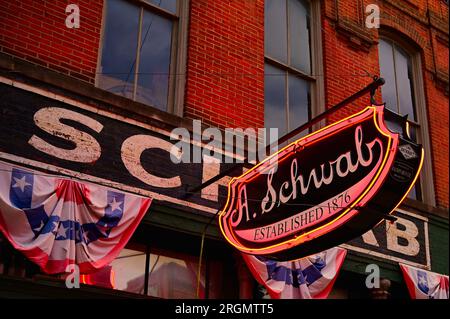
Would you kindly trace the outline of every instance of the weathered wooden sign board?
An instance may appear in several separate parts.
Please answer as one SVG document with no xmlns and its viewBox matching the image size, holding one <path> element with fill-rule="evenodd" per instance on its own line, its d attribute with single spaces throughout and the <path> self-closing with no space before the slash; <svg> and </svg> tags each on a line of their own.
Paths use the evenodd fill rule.
<svg viewBox="0 0 450 319">
<path fill-rule="evenodd" d="M 397 218 L 395 222 L 385 220 L 362 236 L 354 239 L 341 246 L 367 255 L 389 260 L 395 262 L 401 262 L 424 268 L 430 269 L 431 265 L 429 245 L 428 224 L 428 219 L 420 215 L 401 209 L 397 209 L 393 215 Z"/>
<path fill-rule="evenodd" d="M 62 96 L 56 96 L 45 91 L 17 83 L 13 86 L 0 83 L 1 133 L 0 147 L 1 157 L 32 166 L 61 173 L 143 194 L 183 209 L 215 213 L 219 207 L 219 199 L 226 196 L 226 187 L 221 187 L 217 184 L 183 200 L 187 187 L 198 184 L 234 164 L 210 162 L 206 163 L 172 163 L 170 151 L 175 142 L 170 140 L 171 133 L 106 112 L 100 112 L 94 108 Z M 227 178 L 221 184 L 226 185 Z"/>
</svg>

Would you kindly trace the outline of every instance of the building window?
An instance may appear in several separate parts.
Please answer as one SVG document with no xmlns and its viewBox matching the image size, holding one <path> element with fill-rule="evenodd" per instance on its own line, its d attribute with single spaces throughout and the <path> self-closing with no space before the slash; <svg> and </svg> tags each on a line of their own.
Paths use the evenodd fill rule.
<svg viewBox="0 0 450 319">
<path fill-rule="evenodd" d="M 86 284 L 129 292 L 139 294 L 146 294 L 149 296 L 168 299 L 181 298 L 196 298 L 197 288 L 198 257 L 176 252 L 156 249 L 152 247 L 152 253 L 143 245 L 134 243 L 130 243 L 121 251 L 119 256 L 109 265 L 93 273 L 81 275 L 80 282 Z M 199 289 L 199 294 L 202 299 L 206 298 L 205 291 L 205 265 L 203 265 Z M 208 288 L 212 288 L 211 281 Z M 207 291 L 211 294 L 215 291 Z M 145 267 L 148 262 L 148 268 Z"/>
<path fill-rule="evenodd" d="M 109 265 L 91 274 L 81 276 L 81 282 L 87 284 L 95 285 L 105 288 L 110 288 L 130 292 L 143 294 L 144 293 L 146 256 L 146 246 L 130 242 L 120 253 L 118 257 Z"/>
<path fill-rule="evenodd" d="M 197 290 L 198 258 L 185 254 L 166 251 L 161 251 L 150 255 L 148 294 L 151 296 L 168 299 L 193 299 L 197 298 Z M 205 268 L 203 264 L 199 286 L 199 298 L 205 299 Z"/>
<path fill-rule="evenodd" d="M 265 0 L 265 127 L 270 128 L 278 128 L 278 134 L 281 136 L 307 122 L 317 113 L 317 109 L 320 102 L 317 98 L 320 88 L 317 75 L 322 73 L 320 57 L 320 19 L 315 19 L 317 15 L 320 16 L 320 6 L 319 1 L 295 0 L 266 1 Z"/>
<path fill-rule="evenodd" d="M 230 261 L 225 258 L 210 257 L 202 265 L 200 279 L 198 283 L 198 257 L 184 252 L 165 249 L 133 242 L 128 243 L 112 263 L 95 272 L 80 275 L 80 283 L 138 294 L 145 294 L 152 297 L 168 299 L 197 299 L 197 287 L 200 299 L 211 299 L 235 297 L 233 294 L 236 289 L 234 282 L 236 273 L 229 272 Z M 65 280 L 65 274 L 60 277 Z"/>
<path fill-rule="evenodd" d="M 429 145 L 426 126 L 426 115 L 420 61 L 420 56 L 419 52 L 411 53 L 392 40 L 387 38 L 381 38 L 379 42 L 379 53 L 380 75 L 385 79 L 386 83 L 382 88 L 382 93 L 383 99 L 389 109 L 403 115 L 408 115 L 411 139 L 416 142 L 423 145 L 426 151 L 425 158 L 425 163 L 419 180 L 418 180 L 408 196 L 409 198 L 427 202 L 433 204 L 434 202 L 432 186 L 429 150 Z"/>
<path fill-rule="evenodd" d="M 105 0 L 104 5 L 103 42 L 100 54 L 100 59 L 97 80 L 97 86 L 108 91 L 177 115 L 182 114 L 182 97 L 184 90 L 184 79 L 179 79 L 184 74 L 187 20 L 187 1 L 167 0 L 136 1 L 122 0 Z"/>
</svg>

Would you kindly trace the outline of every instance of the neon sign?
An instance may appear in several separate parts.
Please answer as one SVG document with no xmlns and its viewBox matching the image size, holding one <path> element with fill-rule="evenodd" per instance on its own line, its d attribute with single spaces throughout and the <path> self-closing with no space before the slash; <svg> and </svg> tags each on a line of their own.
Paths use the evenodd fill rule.
<svg viewBox="0 0 450 319">
<path fill-rule="evenodd" d="M 360 112 L 297 140 L 293 142 L 229 183 L 227 203 L 219 216 L 219 225 L 227 241 L 242 252 L 282 260 L 296 259 L 319 252 L 358 237 L 375 226 L 394 210 L 408 194 L 418 177 L 423 161 L 424 154 L 422 146 L 414 143 L 409 136 L 409 128 L 406 119 L 382 106 L 370 106 Z"/>
</svg>

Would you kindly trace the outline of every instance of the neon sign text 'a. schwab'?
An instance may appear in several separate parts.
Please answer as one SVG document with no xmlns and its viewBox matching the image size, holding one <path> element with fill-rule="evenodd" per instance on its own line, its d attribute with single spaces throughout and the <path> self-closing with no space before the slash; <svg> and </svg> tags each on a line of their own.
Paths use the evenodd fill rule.
<svg viewBox="0 0 450 319">
<path fill-rule="evenodd" d="M 423 151 L 421 146 L 410 141 L 406 119 L 380 106 L 371 106 L 356 114 L 322 129 L 290 144 L 239 177 L 230 180 L 228 201 L 219 217 L 219 224 L 224 235 L 229 242 L 244 253 L 263 255 L 278 259 L 288 259 L 299 258 L 339 244 L 361 235 L 372 228 L 395 209 L 414 184 L 423 161 Z M 407 148 L 408 153 L 398 151 L 403 148 Z"/>
</svg>

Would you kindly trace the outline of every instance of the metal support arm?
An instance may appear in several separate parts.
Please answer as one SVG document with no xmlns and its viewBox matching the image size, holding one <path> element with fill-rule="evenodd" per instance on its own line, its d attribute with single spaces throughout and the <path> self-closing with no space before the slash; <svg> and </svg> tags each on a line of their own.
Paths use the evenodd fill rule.
<svg viewBox="0 0 450 319">
<path fill-rule="evenodd" d="M 338 110 L 366 94 L 369 92 L 371 97 L 371 103 L 375 105 L 374 96 L 376 89 L 385 84 L 385 80 L 383 78 L 379 78 L 375 76 L 372 83 L 345 99 L 325 111 L 312 119 L 308 122 L 296 128 L 283 136 L 273 143 L 265 147 L 266 152 L 270 151 L 274 147 L 283 143 L 319 122 Z M 220 173 L 199 185 L 191 188 L 187 190 L 183 197 L 186 198 L 190 197 L 197 192 L 217 181 L 231 172 L 235 169 L 247 165 L 251 165 L 246 157 L 242 163 L 238 163 Z"/>
</svg>

